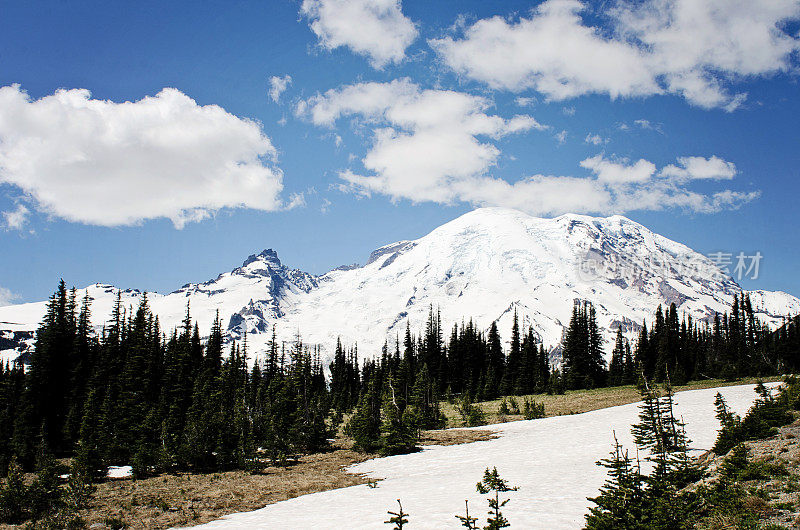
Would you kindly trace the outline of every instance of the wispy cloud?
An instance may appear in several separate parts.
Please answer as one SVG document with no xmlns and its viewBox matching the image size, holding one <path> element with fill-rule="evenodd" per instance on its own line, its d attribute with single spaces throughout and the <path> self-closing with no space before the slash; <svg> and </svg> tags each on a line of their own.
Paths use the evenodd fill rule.
<svg viewBox="0 0 800 530">
<path fill-rule="evenodd" d="M 0 286 L 0 306 L 4 306 L 11 305 L 19 300 L 21 297 L 17 294 L 4 287 Z"/>
<path fill-rule="evenodd" d="M 28 223 L 30 211 L 24 204 L 18 204 L 15 210 L 5 211 L 2 212 L 6 230 L 23 230 Z"/>
<path fill-rule="evenodd" d="M 274 76 L 270 77 L 270 88 L 268 92 L 270 97 L 275 103 L 279 102 L 281 94 L 286 91 L 289 86 L 292 82 L 292 78 L 289 74 L 284 76 Z"/>
<path fill-rule="evenodd" d="M 605 144 L 609 142 L 608 138 L 601 137 L 600 135 L 596 134 L 588 133 L 583 142 L 597 146 Z"/>
</svg>

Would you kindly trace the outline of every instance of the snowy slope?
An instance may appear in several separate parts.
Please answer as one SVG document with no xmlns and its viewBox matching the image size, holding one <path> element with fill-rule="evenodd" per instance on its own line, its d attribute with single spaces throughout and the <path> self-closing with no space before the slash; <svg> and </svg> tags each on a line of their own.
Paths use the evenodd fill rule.
<svg viewBox="0 0 800 530">
<path fill-rule="evenodd" d="M 286 312 L 283 327 L 298 328 L 313 340 L 331 344 L 340 333 L 347 342 L 360 341 L 361 351 L 376 352 L 386 337 L 391 341 L 404 330 L 407 318 L 417 327 L 424 321 L 431 305 L 441 308 L 443 321 L 448 324 L 472 317 L 485 328 L 494 320 L 507 335 L 515 308 L 548 346 L 559 343 L 575 299 L 596 302 L 600 324 L 607 329 L 615 329 L 619 322 L 627 322 L 633 330 L 645 318 L 650 318 L 659 303 L 677 302 L 681 309 L 701 318 L 726 309 L 740 288 L 731 279 L 722 277 L 710 261 L 686 247 L 655 234 L 640 225 L 622 217 L 601 219 L 569 214 L 555 219 L 535 218 L 514 210 L 495 208 L 478 209 L 440 227 L 419 240 L 401 243 L 378 250 L 362 269 L 334 271 L 320 278 L 320 286 Z M 625 282 L 619 274 L 642 255 L 660 263 L 695 261 L 704 265 L 703 275 L 682 275 L 668 268 L 661 271 L 643 262 L 641 274 Z M 607 270 L 584 270 L 586 261 L 613 265 Z"/>
<path fill-rule="evenodd" d="M 168 330 L 178 325 L 185 317 L 188 305 L 193 319 L 198 321 L 203 333 L 207 333 L 218 311 L 230 337 L 239 338 L 242 331 L 246 328 L 252 333 L 267 331 L 268 322 L 278 321 L 283 315 L 280 305 L 281 301 L 309 291 L 317 286 L 316 276 L 283 266 L 274 250 L 268 249 L 256 255 L 249 256 L 240 267 L 201 284 L 187 284 L 169 294 L 147 293 L 148 302 L 154 313 L 158 315 L 162 328 Z M 35 330 L 46 311 L 46 301 L 12 306 L 0 307 L 0 330 Z M 103 284 L 94 284 L 77 292 L 79 299 L 88 294 L 92 301 L 92 323 L 100 330 L 110 317 L 117 295 L 117 288 Z M 143 293 L 137 290 L 125 290 L 120 293 L 123 307 L 128 310 L 135 309 L 140 303 Z"/>
<path fill-rule="evenodd" d="M 328 352 L 339 334 L 347 345 L 357 342 L 362 356 L 376 355 L 386 339 L 391 343 L 410 319 L 412 330 L 422 327 L 431 305 L 440 309 L 445 326 L 471 317 L 485 329 L 495 320 L 507 338 L 515 309 L 526 326 L 530 324 L 548 347 L 558 345 L 576 299 L 595 302 L 599 323 L 609 338 L 620 324 L 627 333 L 635 333 L 644 319 L 651 319 L 657 305 L 675 302 L 681 311 L 702 319 L 727 310 L 741 288 L 704 256 L 621 216 L 598 218 L 570 214 L 552 219 L 540 219 L 514 210 L 499 208 L 481 208 L 459 217 L 417 240 L 392 243 L 374 251 L 364 266 L 343 266 L 318 277 L 284 266 L 272 249 L 249 257 L 242 266 L 202 284 L 188 284 L 168 295 L 150 294 L 148 300 L 166 330 L 182 321 L 188 301 L 203 333 L 207 332 L 218 309 L 230 337 L 239 338 L 246 329 L 251 352 L 261 350 L 271 335 L 271 326 L 276 323 L 279 339 L 291 341 L 299 330 L 306 343 L 321 344 Z M 800 300 L 783 292 L 754 291 L 751 295 L 754 307 L 774 326 L 784 315 L 800 313 Z M 0 325 L 0 329 L 34 330 L 45 311 L 45 302 L 0 308 Z M 100 327 L 110 313 L 116 291 L 110 286 L 97 284 L 86 289 L 94 300 L 93 323 Z M 123 304 L 137 305 L 141 292 L 123 291 Z"/>
<path fill-rule="evenodd" d="M 614 431 L 622 445 L 633 448 L 629 430 L 631 424 L 637 422 L 637 405 L 633 404 L 575 415 L 509 423 L 484 427 L 501 433 L 499 439 L 456 446 L 429 446 L 419 453 L 376 459 L 352 466 L 349 471 L 382 480 L 375 489 L 362 485 L 308 495 L 270 505 L 259 510 L 231 515 L 196 528 L 280 528 L 309 529 L 335 527 L 382 529 L 387 510 L 397 508 L 395 500 L 400 497 L 412 528 L 460 528 L 454 514 L 463 514 L 464 500 L 469 499 L 470 513 L 485 518 L 486 501 L 474 489 L 486 467 L 496 466 L 502 477 L 520 489 L 508 495 L 512 499 L 503 510 L 514 528 L 554 530 L 580 528 L 589 503 L 585 497 L 595 496 L 605 479 L 605 470 L 593 463 L 607 456 L 612 444 Z M 720 391 L 734 411 L 743 414 L 755 398 L 752 385 L 682 392 L 676 395 L 677 411 L 687 424 L 687 432 L 697 452 L 710 449 L 714 442 L 719 424 L 715 418 L 713 402 L 715 393 Z"/>
</svg>

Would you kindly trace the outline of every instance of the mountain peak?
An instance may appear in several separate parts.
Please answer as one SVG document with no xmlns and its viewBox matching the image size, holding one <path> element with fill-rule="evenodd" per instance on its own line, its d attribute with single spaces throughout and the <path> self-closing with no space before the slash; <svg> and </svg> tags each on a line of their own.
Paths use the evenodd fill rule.
<svg viewBox="0 0 800 530">
<path fill-rule="evenodd" d="M 551 217 L 539 217 L 520 210 L 504 207 L 487 206 L 476 208 L 458 217 L 450 222 L 475 223 L 484 223 L 488 222 L 517 220 L 523 222 L 557 223 L 560 221 L 608 224 L 631 224 L 641 226 L 640 224 L 622 215 L 616 214 L 605 217 L 574 213 L 566 213 Z"/>
<path fill-rule="evenodd" d="M 262 250 L 259 254 L 255 254 L 251 255 L 243 262 L 242 267 L 246 267 L 251 264 L 257 262 L 266 262 L 277 267 L 281 267 L 281 262 L 278 256 L 277 252 L 270 248 Z"/>
</svg>

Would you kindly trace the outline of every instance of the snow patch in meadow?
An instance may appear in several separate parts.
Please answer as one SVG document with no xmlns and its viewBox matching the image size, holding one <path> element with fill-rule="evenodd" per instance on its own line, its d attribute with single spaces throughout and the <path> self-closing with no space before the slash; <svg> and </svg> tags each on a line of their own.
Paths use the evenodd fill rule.
<svg viewBox="0 0 800 530">
<path fill-rule="evenodd" d="M 349 471 L 380 480 L 377 489 L 362 485 L 306 495 L 270 505 L 258 510 L 230 515 L 195 528 L 277 528 L 314 529 L 334 526 L 355 529 L 385 528 L 386 512 L 397 508 L 396 499 L 401 499 L 412 528 L 460 528 L 454 514 L 463 514 L 465 498 L 469 500 L 470 514 L 485 520 L 486 500 L 474 490 L 486 467 L 496 466 L 500 474 L 520 490 L 509 494 L 511 500 L 504 510 L 513 527 L 549 530 L 581 528 L 590 503 L 585 499 L 596 495 L 606 478 L 606 470 L 595 465 L 596 461 L 607 456 L 612 446 L 614 430 L 621 443 L 635 452 L 629 426 L 637 421 L 638 403 L 579 414 L 481 427 L 499 433 L 498 439 L 455 446 L 428 446 L 418 453 L 375 459 L 351 466 Z M 683 417 L 693 450 L 698 454 L 713 447 L 719 425 L 715 417 L 714 398 L 716 392 L 722 393 L 733 411 L 743 415 L 755 399 L 754 384 L 683 392 L 676 395 L 677 414 Z"/>
<path fill-rule="evenodd" d="M 125 466 L 109 466 L 107 473 L 107 477 L 113 479 L 117 479 L 128 478 L 132 476 L 132 466 L 127 465 Z"/>
</svg>

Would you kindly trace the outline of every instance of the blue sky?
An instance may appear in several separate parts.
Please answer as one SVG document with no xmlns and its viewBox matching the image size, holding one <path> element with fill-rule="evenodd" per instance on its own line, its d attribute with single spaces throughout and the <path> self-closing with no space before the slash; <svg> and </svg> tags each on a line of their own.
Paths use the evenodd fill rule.
<svg viewBox="0 0 800 530">
<path fill-rule="evenodd" d="M 478 205 L 510 206 L 548 217 L 571 210 L 594 215 L 623 214 L 700 252 L 763 253 L 759 279 L 740 282 L 747 288 L 781 289 L 800 296 L 796 220 L 800 147 L 798 76 L 800 3 L 795 0 L 759 0 L 721 9 L 724 0 L 658 0 L 580 3 L 575 0 L 520 2 L 356 0 L 272 0 L 268 2 L 137 2 L 135 6 L 104 2 L 0 2 L 0 194 L 0 303 L 45 299 L 60 278 L 78 287 L 97 282 L 164 292 L 236 267 L 247 255 L 271 246 L 288 265 L 316 273 L 366 258 L 371 249 L 396 240 L 416 238 Z M 271 78 L 292 78 L 283 91 L 270 96 Z"/>
</svg>

